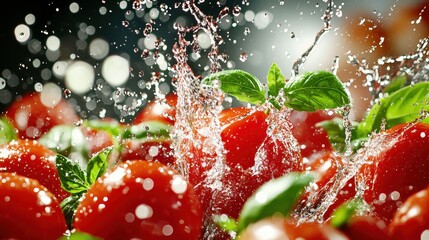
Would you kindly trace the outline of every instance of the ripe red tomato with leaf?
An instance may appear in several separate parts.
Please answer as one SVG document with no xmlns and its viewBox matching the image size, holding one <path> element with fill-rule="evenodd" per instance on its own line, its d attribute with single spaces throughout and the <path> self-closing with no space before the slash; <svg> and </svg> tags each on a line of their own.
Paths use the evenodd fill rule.
<svg viewBox="0 0 429 240">
<path fill-rule="evenodd" d="M 26 239 L 55 240 L 62 236 L 66 233 L 67 227 L 64 217 L 56 197 L 44 186 L 40 184 L 37 180 L 19 175 L 15 173 L 6 173 L 2 172 L 0 175 L 0 197 L 1 201 L 0 208 L 0 239 Z"/>
<path fill-rule="evenodd" d="M 37 139 L 53 127 L 62 124 L 73 124 L 80 120 L 72 105 L 68 103 L 65 99 L 53 97 L 47 92 L 31 92 L 21 96 L 10 105 L 3 114 L 4 114 L 18 131 L 19 137 L 25 139 Z"/>
<path fill-rule="evenodd" d="M 185 178 L 174 170 L 160 163 L 137 160 L 123 162 L 111 168 L 88 189 L 78 206 L 74 218 L 74 228 L 79 231 L 87 232 L 104 239 L 130 239 L 134 238 L 155 239 L 183 239 L 196 240 L 200 239 L 202 220 L 202 214 L 199 202 L 192 185 L 187 182 Z"/>
<path fill-rule="evenodd" d="M 389 226 L 389 229 L 394 239 L 426 239 L 429 235 L 429 187 L 428 187 L 415 193 L 407 198 L 407 199 L 399 208 L 395 213 L 392 221 Z"/>
<path fill-rule="evenodd" d="M 203 150 L 190 150 L 193 154 L 189 162 L 189 174 L 191 182 L 199 183 L 196 189 L 202 188 L 202 195 L 203 208 L 221 214 L 223 213 L 232 217 L 238 217 L 239 211 L 247 198 L 262 184 L 272 179 L 283 175 L 289 172 L 302 170 L 300 151 L 291 131 L 291 124 L 289 120 L 290 108 L 300 111 L 315 111 L 321 109 L 335 108 L 350 103 L 348 92 L 338 79 L 333 74 L 324 71 L 307 73 L 296 77 L 286 83 L 277 65 L 273 64 L 268 74 L 269 86 L 268 93 L 263 87 L 259 80 L 250 74 L 240 70 L 228 70 L 210 75 L 202 80 L 202 84 L 209 86 L 219 86 L 222 91 L 235 97 L 239 100 L 260 106 L 267 111 L 242 108 L 227 109 L 221 112 L 220 121 L 222 130 L 221 137 L 226 153 L 225 161 L 226 169 L 220 178 L 223 189 L 212 192 L 211 186 L 205 186 L 214 163 L 205 161 Z M 324 87 L 329 81 L 329 88 Z M 211 201 L 211 207 L 206 203 Z"/>
<path fill-rule="evenodd" d="M 19 140 L 14 140 L 6 144 L 0 145 L 0 172 L 13 172 L 26 177 L 36 179 L 44 186 L 50 190 L 56 197 L 60 201 L 69 196 L 69 195 L 61 186 L 57 170 L 55 164 L 55 157 L 56 153 L 45 147 L 35 140 L 24 139 L 17 139 Z"/>
<path fill-rule="evenodd" d="M 393 92 L 389 92 L 388 96 L 382 99 L 370 109 L 365 118 L 352 129 L 351 143 L 367 142 L 364 146 L 360 144 L 351 144 L 359 149 L 352 162 L 357 163 L 358 170 L 356 178 L 364 188 L 363 198 L 373 209 L 375 215 L 389 223 L 397 209 L 409 196 L 429 185 L 429 150 L 427 146 L 429 142 L 429 127 L 428 120 L 421 116 L 422 110 L 429 110 L 427 94 L 429 86 L 429 82 L 422 82 L 405 87 Z M 344 136 L 343 127 L 334 128 L 330 125 L 328 133 L 333 137 Z M 382 130 L 383 126 L 387 130 Z"/>
</svg>

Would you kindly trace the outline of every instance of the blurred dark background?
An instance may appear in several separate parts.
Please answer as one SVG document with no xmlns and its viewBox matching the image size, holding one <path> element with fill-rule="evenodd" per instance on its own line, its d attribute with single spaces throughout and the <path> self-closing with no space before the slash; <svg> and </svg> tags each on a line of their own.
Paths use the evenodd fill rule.
<svg viewBox="0 0 429 240">
<path fill-rule="evenodd" d="M 0 111 L 5 110 L 8 105 L 25 92 L 44 90 L 48 83 L 53 83 L 76 108 L 84 119 L 108 116 L 128 121 L 153 97 L 155 91 L 166 93 L 172 90 L 171 82 L 172 74 L 169 68 L 175 62 L 172 53 L 172 45 L 177 41 L 177 33 L 173 26 L 176 21 L 185 26 L 196 23 L 190 14 L 175 6 L 174 1 L 111 1 L 107 0 L 91 1 L 23 0 L 10 2 L 3 10 L 8 12 L 0 23 Z M 338 74 L 345 83 L 353 79 L 350 89 L 356 100 L 355 118 L 360 118 L 359 110 L 368 105 L 370 97 L 365 82 L 365 76 L 358 75 L 356 68 L 347 63 L 347 55 L 352 54 L 376 64 L 379 57 L 406 54 L 414 50 L 419 39 L 427 37 L 429 32 L 427 1 L 418 0 L 398 1 L 385 0 L 375 1 L 346 1 L 336 1 L 332 21 L 332 28 L 320 41 L 300 70 L 331 69 L 334 60 L 338 55 L 340 66 Z M 227 6 L 230 13 L 219 22 L 220 34 L 226 39 L 220 50 L 229 55 L 229 60 L 223 64 L 223 68 L 238 68 L 248 71 L 264 81 L 271 62 L 276 61 L 281 67 L 285 76 L 290 77 L 293 63 L 312 43 L 317 33 L 323 26 L 321 18 L 328 4 L 324 1 L 276 0 L 268 1 L 244 0 L 206 1 L 198 5 L 206 15 L 218 16 L 219 12 Z M 208 63 L 206 55 L 210 45 L 206 34 L 200 33 L 198 37 L 202 50 L 200 54 L 190 54 L 190 63 L 196 74 L 207 75 Z M 76 60 L 93 69 L 93 75 L 89 77 L 90 87 L 85 87 L 85 75 L 66 73 Z M 109 56 L 119 56 L 128 63 L 127 80 L 120 80 L 123 76 L 123 61 L 116 62 L 118 69 L 113 64 L 110 72 L 103 73 L 102 68 Z"/>
</svg>

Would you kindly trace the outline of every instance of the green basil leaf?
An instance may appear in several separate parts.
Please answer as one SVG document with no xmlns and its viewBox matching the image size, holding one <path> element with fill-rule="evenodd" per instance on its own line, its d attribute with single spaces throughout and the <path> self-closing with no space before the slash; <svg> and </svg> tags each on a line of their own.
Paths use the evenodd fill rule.
<svg viewBox="0 0 429 240">
<path fill-rule="evenodd" d="M 279 92 L 285 85 L 285 78 L 282 73 L 279 67 L 276 63 L 273 63 L 270 68 L 267 78 L 268 84 L 268 94 L 271 96 L 276 97 L 279 93 Z"/>
<path fill-rule="evenodd" d="M 84 159 L 88 159 L 88 154 L 89 150 L 88 143 L 86 137 L 83 133 L 80 128 L 73 125 L 57 125 L 52 128 L 46 133 L 37 140 L 46 147 L 62 155 L 66 156 L 70 156 L 72 153 L 76 153 Z"/>
<path fill-rule="evenodd" d="M 169 138 L 169 135 L 172 130 L 172 126 L 169 124 L 164 123 L 160 121 L 145 121 L 147 122 L 143 122 L 136 125 L 132 125 L 126 128 L 123 133 L 122 136 L 123 139 L 128 139 L 132 138 L 137 139 L 142 139 L 150 137 L 165 138 Z"/>
<path fill-rule="evenodd" d="M 57 240 L 102 240 L 102 239 L 92 235 L 91 234 L 78 231 L 71 233 L 71 235 L 69 236 L 63 236 Z"/>
<path fill-rule="evenodd" d="M 344 119 L 336 117 L 331 120 L 327 120 L 318 123 L 314 126 L 323 128 L 326 132 L 329 140 L 335 150 L 341 153 L 344 153 L 346 149 L 346 135 L 343 120 Z M 367 136 L 361 136 L 358 134 L 357 127 L 360 124 L 357 122 L 352 122 L 351 137 L 351 145 L 354 152 L 361 148 L 363 143 L 367 141 Z"/>
<path fill-rule="evenodd" d="M 216 73 L 212 74 L 204 78 L 201 83 L 207 85 L 211 86 L 220 85 L 220 89 L 227 94 L 231 95 L 241 101 L 247 102 L 253 104 L 262 104 L 265 100 L 265 92 L 263 86 L 260 81 L 254 76 L 244 71 L 240 70 L 226 70 Z"/>
<path fill-rule="evenodd" d="M 87 190 L 90 186 L 87 181 L 85 172 L 83 171 L 77 163 L 70 159 L 60 154 L 57 154 L 56 159 L 56 167 L 57 167 L 62 188 L 72 194 L 83 192 Z"/>
<path fill-rule="evenodd" d="M 224 214 L 220 215 L 215 215 L 213 216 L 213 220 L 220 228 L 226 232 L 236 232 L 238 231 L 238 227 L 237 222 L 236 220 Z"/>
<path fill-rule="evenodd" d="M 0 120 L 0 144 L 4 144 L 9 142 L 15 139 L 17 139 L 17 135 L 14 127 L 6 117 L 1 117 Z"/>
<path fill-rule="evenodd" d="M 86 178 L 89 185 L 92 185 L 98 178 L 104 174 L 108 167 L 108 159 L 114 148 L 113 145 L 112 147 L 108 147 L 102 150 L 96 154 L 90 159 L 88 163 L 86 172 L 87 174 L 87 178 Z"/>
<path fill-rule="evenodd" d="M 332 73 L 325 71 L 318 71 L 314 72 L 308 72 L 302 75 L 297 76 L 287 82 L 284 88 L 284 94 L 287 99 L 285 105 L 299 111 L 315 111 L 319 109 L 329 109 L 341 107 L 350 104 L 350 94 L 343 83 Z"/>
<path fill-rule="evenodd" d="M 352 216 L 356 214 L 358 210 L 363 208 L 364 204 L 361 199 L 353 199 L 343 204 L 336 209 L 335 210 L 330 221 L 331 225 L 337 228 L 340 228 L 346 225 Z"/>
<path fill-rule="evenodd" d="M 60 206 L 65 217 L 67 224 L 70 229 L 72 229 L 73 225 L 73 220 L 75 213 L 75 211 L 77 208 L 82 199 L 84 192 L 83 192 L 76 194 L 72 194 L 72 195 L 64 199 L 60 204 Z"/>
<path fill-rule="evenodd" d="M 407 86 L 382 99 L 373 106 L 359 126 L 358 130 L 363 134 L 369 134 L 374 131 L 379 131 L 384 121 L 386 130 L 396 125 L 414 121 L 421 116 L 421 111 L 429 111 L 429 82 L 421 82 L 414 85 Z M 425 118 L 423 122 L 429 123 L 429 118 Z"/>
<path fill-rule="evenodd" d="M 112 136 L 116 137 L 121 135 L 123 130 L 123 128 L 120 124 L 119 122 L 113 121 L 93 120 L 87 120 L 89 121 L 85 121 L 83 125 L 92 129 L 100 130 L 105 131 L 111 135 Z"/>
<path fill-rule="evenodd" d="M 309 174 L 294 172 L 270 181 L 264 184 L 247 200 L 242 209 L 238 221 L 238 227 L 239 231 L 244 230 L 247 226 L 264 218 L 277 214 L 281 214 L 287 216 L 293 208 L 307 185 L 313 180 L 313 176 Z"/>
<path fill-rule="evenodd" d="M 398 90 L 402 89 L 406 84 L 407 80 L 407 77 L 404 75 L 400 75 L 392 80 L 388 86 L 384 89 L 384 92 L 389 94 L 389 95 L 393 93 Z"/>
</svg>

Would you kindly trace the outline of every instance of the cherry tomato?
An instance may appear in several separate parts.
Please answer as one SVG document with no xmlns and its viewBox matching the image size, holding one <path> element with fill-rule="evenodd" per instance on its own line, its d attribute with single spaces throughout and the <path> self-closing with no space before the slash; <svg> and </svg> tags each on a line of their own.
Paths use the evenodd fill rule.
<svg viewBox="0 0 429 240">
<path fill-rule="evenodd" d="M 184 177 L 171 168 L 160 163 L 138 160 L 123 162 L 113 167 L 103 176 L 87 191 L 77 209 L 74 221 L 74 226 L 77 230 L 85 232 L 101 237 L 106 240 L 111 239 L 183 239 L 196 240 L 200 239 L 202 224 L 202 214 L 199 202 L 192 185 L 187 182 Z"/>
<path fill-rule="evenodd" d="M 333 149 L 326 132 L 322 127 L 316 127 L 316 124 L 323 121 L 332 119 L 338 114 L 329 114 L 328 112 L 320 110 L 314 112 L 296 111 L 295 110 L 291 112 L 290 120 L 293 126 L 292 131 L 293 135 L 297 140 L 300 145 L 301 149 L 301 153 L 302 157 L 310 158 L 313 154 L 317 154 L 321 152 L 332 151 Z"/>
<path fill-rule="evenodd" d="M 19 139 L 0 146 L 0 172 L 14 172 L 23 176 L 37 180 L 54 194 L 60 202 L 70 194 L 64 190 L 61 185 L 55 163 L 55 159 L 56 153 L 40 144 L 35 140 L 23 139 Z"/>
<path fill-rule="evenodd" d="M 364 193 L 364 198 L 366 202 L 372 205 L 374 213 L 379 217 L 389 223 L 399 206 L 411 195 L 425 188 L 429 183 L 429 144 L 429 125 L 424 123 L 419 123 L 415 124 L 400 124 L 380 134 L 378 141 L 378 146 L 371 146 L 366 151 L 371 151 L 366 162 L 361 168 L 357 176 L 359 181 L 363 181 L 367 188 Z"/>
<path fill-rule="evenodd" d="M 317 240 L 345 240 L 350 239 L 340 231 L 331 226 L 327 224 L 315 223 L 304 223 L 297 225 L 286 219 L 276 218 L 268 218 L 259 221 L 253 224 L 246 228 L 240 236 L 239 240 L 250 240 L 273 239 L 294 239 Z"/>
<path fill-rule="evenodd" d="M 44 100 L 41 93 L 37 92 L 31 92 L 33 93 L 28 93 L 20 97 L 9 106 L 3 114 L 8 118 L 18 131 L 19 137 L 25 139 L 37 139 L 54 126 L 61 124 L 73 124 L 80 119 L 72 106 L 64 99 L 55 100 L 55 101 Z"/>
<path fill-rule="evenodd" d="M 389 226 L 391 232 L 395 239 L 405 239 L 414 240 L 427 239 L 429 235 L 429 187 L 424 189 L 411 195 L 397 211 L 394 216 L 392 221 Z"/>
<path fill-rule="evenodd" d="M 161 121 L 173 125 L 175 121 L 175 116 L 176 112 L 175 108 L 177 104 L 177 96 L 174 92 L 170 92 L 172 93 L 167 94 L 165 98 L 161 101 L 153 100 L 146 105 L 137 115 L 133 120 L 133 124 L 136 124 L 147 121 Z"/>
<path fill-rule="evenodd" d="M 220 179 L 221 189 L 217 191 L 213 191 L 210 184 L 206 181 L 214 162 L 202 162 L 200 156 L 204 154 L 199 151 L 191 149 L 192 155 L 189 159 L 189 181 L 195 185 L 203 207 L 210 215 L 212 210 L 219 214 L 226 214 L 234 218 L 237 218 L 245 202 L 251 195 L 254 191 L 264 183 L 276 177 L 282 176 L 288 172 L 297 171 L 302 169 L 299 149 L 288 149 L 286 145 L 279 141 L 275 141 L 272 137 L 267 137 L 267 130 L 268 126 L 267 119 L 268 115 L 262 111 L 256 111 L 249 108 L 239 107 L 227 109 L 221 112 L 220 116 L 221 128 L 222 128 L 221 137 L 226 152 L 225 164 L 228 169 L 222 173 L 223 175 Z M 261 162 L 256 162 L 255 156 L 262 144 L 266 145 L 263 152 L 266 154 L 261 158 Z M 219 235 L 217 239 L 223 239 Z"/>
<path fill-rule="evenodd" d="M 44 186 L 40 184 L 37 180 L 29 178 L 13 173 L 0 173 L 0 198 L 1 202 L 0 207 L 0 239 L 26 239 L 55 240 L 62 236 L 66 233 L 67 227 L 63 213 L 55 196 Z"/>
<path fill-rule="evenodd" d="M 354 216 L 349 219 L 347 224 L 339 229 L 352 240 L 387 240 L 392 239 L 387 229 L 387 224 L 383 220 L 367 215 L 362 216 Z"/>
</svg>

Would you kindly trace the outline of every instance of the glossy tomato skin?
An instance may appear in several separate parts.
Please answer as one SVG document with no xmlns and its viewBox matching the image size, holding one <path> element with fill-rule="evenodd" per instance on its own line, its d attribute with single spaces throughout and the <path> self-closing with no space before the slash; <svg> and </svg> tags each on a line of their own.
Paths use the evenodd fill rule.
<svg viewBox="0 0 429 240">
<path fill-rule="evenodd" d="M 315 183 L 319 191 L 323 194 L 331 189 L 330 186 L 333 184 L 330 181 L 334 179 L 337 173 L 338 169 L 337 164 L 342 162 L 341 156 L 337 154 L 333 151 L 328 151 L 317 157 L 317 158 L 306 164 L 306 169 L 315 173 L 317 177 L 316 176 Z M 327 210 L 324 215 L 324 219 L 328 220 L 336 208 L 337 208 L 343 204 L 347 201 L 352 199 L 356 195 L 355 184 L 355 178 L 351 178 L 339 192 L 336 197 L 336 199 L 330 206 Z"/>
<path fill-rule="evenodd" d="M 112 239 L 183 239 L 196 240 L 200 239 L 202 220 L 202 215 L 199 202 L 192 185 L 187 182 L 184 177 L 172 169 L 160 163 L 141 160 L 122 162 L 112 168 L 90 188 L 77 208 L 74 223 L 76 230 L 84 231 L 107 240 Z"/>
<path fill-rule="evenodd" d="M 56 104 L 52 104 L 52 102 L 48 102 L 42 101 L 42 94 L 38 92 L 32 92 L 23 95 L 11 104 L 6 110 L 4 114 L 11 122 L 18 131 L 19 137 L 23 139 L 37 139 L 54 126 L 62 124 L 74 124 L 80 119 L 72 106 L 66 100 L 61 98 Z"/>
<path fill-rule="evenodd" d="M 55 165 L 55 159 L 56 153 L 40 144 L 36 140 L 22 139 L 17 140 L 14 140 L 6 144 L 0 145 L 0 172 L 14 172 L 20 175 L 38 180 L 38 181 L 52 192 L 60 202 L 70 195 L 61 187 L 57 169 Z"/>
<path fill-rule="evenodd" d="M 333 149 L 326 132 L 323 128 L 315 126 L 318 123 L 327 120 L 331 120 L 338 115 L 333 113 L 331 114 L 326 111 L 320 110 L 313 112 L 309 112 L 292 110 L 290 120 L 292 124 L 292 131 L 293 135 L 297 140 L 299 144 L 301 149 L 301 153 L 302 157 L 311 158 L 312 155 L 332 151 Z"/>
<path fill-rule="evenodd" d="M 346 225 L 339 229 L 352 240 L 389 240 L 393 238 L 389 233 L 387 229 L 387 224 L 383 220 L 367 215 L 362 216 L 355 216 L 351 217 Z M 406 239 L 408 238 L 403 238 Z"/>
<path fill-rule="evenodd" d="M 396 212 L 392 221 L 389 226 L 391 232 L 395 239 L 404 239 L 415 240 L 426 239 L 429 234 L 429 187 L 428 187 L 410 196 L 404 203 Z"/>
<path fill-rule="evenodd" d="M 425 188 L 429 183 L 429 144 L 429 125 L 424 123 L 419 123 L 415 124 L 404 124 L 398 125 L 388 130 L 383 135 L 379 135 L 385 143 L 395 141 L 393 147 L 388 147 L 389 143 L 382 146 L 373 146 L 366 151 L 374 151 L 374 148 L 379 148 L 377 154 L 370 154 L 368 162 L 361 167 L 357 176 L 359 181 L 363 182 L 367 188 L 364 193 L 364 200 L 373 206 L 373 212 L 380 218 L 389 223 L 399 206 L 411 195 Z"/>
<path fill-rule="evenodd" d="M 0 197 L 1 201 L 0 208 L 0 239 L 56 240 L 65 234 L 67 230 L 66 222 L 58 202 L 54 195 L 45 187 L 36 180 L 19 175 L 15 173 L 0 173 Z"/>
<path fill-rule="evenodd" d="M 238 218 L 239 213 L 246 200 L 252 195 L 254 191 L 264 183 L 273 178 L 281 176 L 288 172 L 301 170 L 299 148 L 294 151 L 285 147 L 282 143 L 272 141 L 273 139 L 267 136 L 267 130 L 268 126 L 267 119 L 268 115 L 262 111 L 241 107 L 227 109 L 222 111 L 219 118 L 222 130 L 221 137 L 226 152 L 225 159 L 226 166 L 228 170 L 224 171 L 220 181 L 222 185 L 222 189 L 214 193 L 209 187 L 204 186 L 204 182 L 208 172 L 213 165 L 209 163 L 202 163 L 196 150 L 194 157 L 187 161 L 190 161 L 189 180 L 197 187 L 197 191 L 202 203 L 203 209 L 212 209 L 219 214 L 226 214 L 234 218 Z M 258 150 L 264 143 L 266 155 L 260 165 L 255 171 L 255 156 Z M 297 155 L 296 161 L 291 160 Z"/>
<path fill-rule="evenodd" d="M 308 222 L 297 225 L 292 222 L 285 219 L 277 219 L 273 217 L 261 220 L 247 227 L 244 231 L 240 236 L 239 240 L 252 240 L 271 239 L 275 240 L 279 239 L 294 239 L 317 240 L 345 240 L 350 239 L 340 231 L 331 226 L 327 224 L 315 223 L 316 222 L 310 223 Z"/>
<path fill-rule="evenodd" d="M 176 112 L 177 98 L 176 93 L 172 92 L 167 94 L 165 98 L 165 102 L 161 102 L 159 101 L 153 100 L 146 105 L 137 115 L 134 119 L 132 123 L 136 124 L 147 121 L 161 121 L 170 125 L 174 125 Z"/>
</svg>

